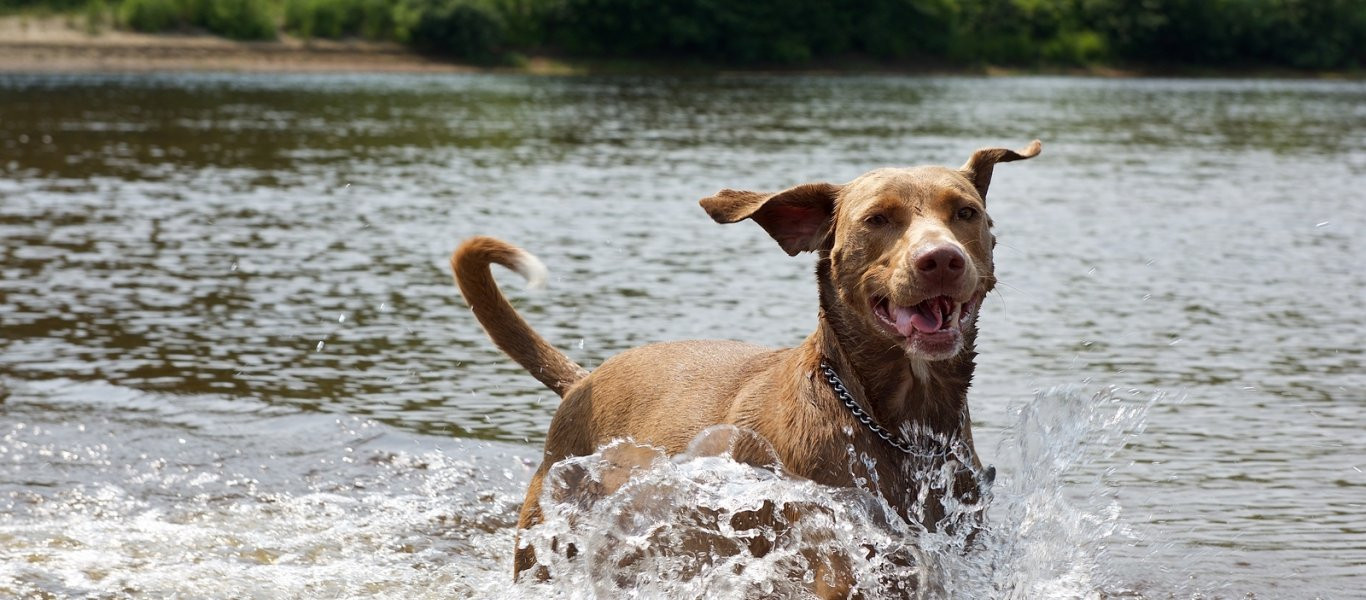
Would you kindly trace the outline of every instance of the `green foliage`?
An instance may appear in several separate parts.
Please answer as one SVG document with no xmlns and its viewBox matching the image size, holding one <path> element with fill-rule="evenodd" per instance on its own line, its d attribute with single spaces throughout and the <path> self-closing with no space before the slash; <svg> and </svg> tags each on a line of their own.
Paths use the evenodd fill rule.
<svg viewBox="0 0 1366 600">
<path fill-rule="evenodd" d="M 273 39 L 276 34 L 276 25 L 267 0 L 123 0 L 118 12 L 120 21 L 128 28 L 144 32 L 161 32 L 186 27 L 199 27 L 216 34 L 235 39 L 248 40 Z"/>
<path fill-rule="evenodd" d="M 83 8 L 83 13 L 85 30 L 87 34 L 93 35 L 103 30 L 108 23 L 109 12 L 109 8 L 104 0 L 87 0 Z"/>
<path fill-rule="evenodd" d="M 500 14 L 488 3 L 471 0 L 402 0 L 396 8 L 394 16 L 397 39 L 411 45 L 419 50 L 483 63 L 494 62 L 503 57 L 506 41 L 506 29 Z"/>
<path fill-rule="evenodd" d="M 192 23 L 203 27 L 209 31 L 229 38 L 243 40 L 255 40 L 272 39 L 276 37 L 276 24 L 266 0 L 198 0 L 194 14 L 196 18 Z"/>
<path fill-rule="evenodd" d="M 1081 65 L 1094 64 L 1108 58 L 1110 54 L 1105 38 L 1094 31 L 1086 30 L 1082 31 L 1062 31 L 1042 43 L 1039 56 L 1046 62 L 1071 65 Z"/>
<path fill-rule="evenodd" d="M 81 10 L 86 3 L 85 0 L 0 0 L 0 12 L 29 11 L 74 12 Z"/>
<path fill-rule="evenodd" d="M 151 33 L 167 31 L 178 26 L 180 22 L 180 9 L 177 5 L 176 0 L 123 0 L 118 11 L 119 21 L 132 30 Z"/>
<path fill-rule="evenodd" d="M 1120 55 L 1134 60 L 1210 64 L 1273 64 L 1309 68 L 1340 68 L 1360 65 L 1366 57 L 1366 4 L 1357 0 L 1146 0 L 1140 3 L 1124 0 L 1091 0 L 1084 5 L 1088 16 L 1096 25 L 1099 32 L 1111 40 Z"/>
<path fill-rule="evenodd" d="M 394 3 L 390 0 L 286 0 L 284 7 L 284 29 L 301 37 L 341 38 L 351 36 L 357 36 L 373 39 L 384 39 L 392 36 L 394 27 Z"/>
<path fill-rule="evenodd" d="M 546 0 L 539 11 L 549 44 L 576 53 L 604 56 L 698 58 L 728 62 L 751 63 L 762 62 L 795 63 L 817 58 L 856 53 L 888 57 L 901 57 L 940 51 L 948 46 L 947 29 L 952 12 L 952 0 L 849 0 L 843 3 L 826 0 L 678 0 L 664 3 L 656 0 Z"/>
<path fill-rule="evenodd" d="M 267 39 L 275 36 L 277 14 L 283 13 L 283 29 L 302 37 L 396 39 L 422 50 L 474 61 L 499 61 L 512 50 L 617 58 L 662 58 L 746 64 L 789 63 L 848 57 L 896 60 L 922 58 L 1009 65 L 1079 65 L 1123 63 L 1223 66 L 1278 66 L 1315 69 L 1350 69 L 1366 67 L 1366 1 L 1354 0 L 121 0 L 114 14 L 130 29 L 153 32 L 195 27 L 237 39 Z M 99 23 L 103 0 L 0 0 L 0 11 L 52 10 L 85 15 L 88 23 Z"/>
<path fill-rule="evenodd" d="M 1351 0 L 958 0 L 953 56 L 960 59 L 1009 64 L 1060 63 L 1090 64 L 1115 60 L 1149 63 L 1196 64 L 1216 66 L 1279 65 L 1306 68 L 1354 68 L 1366 61 L 1366 2 Z"/>
<path fill-rule="evenodd" d="M 1110 49 L 1106 38 L 1091 28 L 1078 7 L 1088 0 L 1060 1 L 1036 0 L 958 0 L 955 24 L 954 42 L 951 55 L 959 60 L 986 62 L 996 64 L 1030 65 L 1040 63 L 1063 64 L 1090 64 L 1110 58 Z"/>
<path fill-rule="evenodd" d="M 509 46 L 527 49 L 540 49 L 545 46 L 546 30 L 545 15 L 550 4 L 547 0 L 486 0 L 486 5 L 499 15 L 503 23 L 506 41 Z"/>
</svg>

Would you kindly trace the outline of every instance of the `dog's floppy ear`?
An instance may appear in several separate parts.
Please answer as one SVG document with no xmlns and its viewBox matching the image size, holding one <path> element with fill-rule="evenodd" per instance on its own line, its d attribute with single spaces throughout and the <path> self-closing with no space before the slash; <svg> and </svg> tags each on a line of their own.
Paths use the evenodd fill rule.
<svg viewBox="0 0 1366 600">
<path fill-rule="evenodd" d="M 998 163 L 1029 159 L 1037 155 L 1041 152 L 1041 142 L 1036 139 L 1025 148 L 1019 151 L 1015 151 L 1003 148 L 990 148 L 977 150 L 959 171 L 973 184 L 983 201 L 985 201 L 992 176 L 994 166 Z"/>
<path fill-rule="evenodd" d="M 718 223 L 733 223 L 749 218 L 761 225 L 790 256 L 800 252 L 818 250 L 829 233 L 835 202 L 842 186 L 826 183 L 811 183 L 797 186 L 777 193 L 769 194 L 723 189 L 714 196 L 702 199 L 699 204 Z"/>
</svg>

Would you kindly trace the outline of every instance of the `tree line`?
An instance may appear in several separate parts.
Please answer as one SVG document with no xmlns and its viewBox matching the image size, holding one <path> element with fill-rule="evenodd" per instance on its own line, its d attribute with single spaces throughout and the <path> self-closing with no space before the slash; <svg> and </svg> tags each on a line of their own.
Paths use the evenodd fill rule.
<svg viewBox="0 0 1366 600">
<path fill-rule="evenodd" d="M 363 38 L 400 41 L 424 51 L 476 62 L 504 63 L 532 53 L 614 59 L 689 61 L 738 65 L 801 65 L 816 61 L 860 60 L 1020 66 L 1129 64 L 1357 69 L 1366 61 L 1366 3 L 1361 0 L 457 0 L 0 0 L 0 8 L 15 9 L 38 6 L 97 14 L 107 10 L 121 27 L 150 32 L 197 29 L 239 39 L 271 39 L 283 32 L 307 38 Z"/>
</svg>

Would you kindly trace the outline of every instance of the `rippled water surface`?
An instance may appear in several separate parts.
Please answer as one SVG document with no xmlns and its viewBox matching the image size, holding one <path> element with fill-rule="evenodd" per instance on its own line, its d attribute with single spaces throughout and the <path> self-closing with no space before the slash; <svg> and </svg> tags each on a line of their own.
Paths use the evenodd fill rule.
<svg viewBox="0 0 1366 600">
<path fill-rule="evenodd" d="M 806 181 L 846 181 L 878 165 L 960 164 L 975 147 L 1046 142 L 1040 158 L 997 168 L 991 199 L 1001 283 L 982 308 L 979 367 L 971 398 L 979 450 L 1002 472 L 982 548 L 965 556 L 949 538 L 921 541 L 922 569 L 946 597 L 1355 598 L 1366 588 L 1366 241 L 1366 84 L 1358 82 L 814 77 L 607 78 L 181 75 L 136 77 L 0 76 L 0 597 L 578 597 L 624 593 L 590 566 L 566 564 L 551 584 L 509 584 L 512 522 L 557 399 L 492 347 L 455 293 L 445 261 L 460 238 L 493 233 L 535 251 L 552 269 L 548 290 L 508 292 L 540 332 L 586 367 L 643 342 L 729 337 L 776 346 L 797 344 L 816 324 L 810 257 L 788 258 L 757 226 L 715 226 L 695 202 L 723 187 L 771 190 Z M 734 502 L 782 496 L 844 510 L 849 499 L 713 456 L 658 460 L 644 475 L 661 497 L 729 510 Z M 690 578 L 666 570 L 633 574 L 637 594 L 738 596 L 783 592 L 780 558 Z M 610 507 L 565 516 L 598 536 L 581 543 L 629 544 Z"/>
</svg>

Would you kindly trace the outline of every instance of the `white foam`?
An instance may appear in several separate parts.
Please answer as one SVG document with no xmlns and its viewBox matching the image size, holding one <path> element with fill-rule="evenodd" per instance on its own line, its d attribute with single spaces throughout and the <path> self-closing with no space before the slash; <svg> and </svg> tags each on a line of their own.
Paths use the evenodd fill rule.
<svg viewBox="0 0 1366 600">
<path fill-rule="evenodd" d="M 923 598 L 1097 598 L 1126 586 L 1124 571 L 1108 563 L 1110 544 L 1135 544 L 1119 506 L 1104 484 L 1068 481 L 1077 466 L 1111 455 L 1140 428 L 1148 405 L 1106 391 L 1091 396 L 1075 389 L 1046 391 L 1019 410 L 1019 420 L 996 449 L 982 452 L 1000 470 L 987 526 L 969 552 L 963 535 L 925 532 L 887 516 L 886 502 L 868 492 L 826 487 L 732 460 L 727 449 L 742 432 L 722 427 L 706 431 L 689 453 L 675 458 L 625 442 L 557 465 L 547 486 L 546 521 L 524 537 L 541 548 L 553 537 L 579 548 L 577 559 L 546 552 L 538 556 L 555 576 L 548 583 L 510 582 L 513 529 L 535 449 L 409 435 L 363 419 L 321 414 L 254 415 L 255 426 L 205 429 L 212 420 L 185 422 L 182 400 L 107 386 L 75 385 L 46 393 L 19 386 L 6 402 L 8 422 L 0 432 L 0 596 L 387 598 L 796 597 L 805 593 L 812 571 L 807 550 L 855 557 L 853 574 L 860 588 L 875 597 L 902 595 L 897 586 L 918 585 Z M 738 531 L 730 518 L 765 504 L 803 506 L 803 517 L 782 531 Z M 741 541 L 744 534 L 769 537 L 773 550 L 754 558 Z M 913 559 L 911 571 L 884 559 L 896 551 Z M 866 457 L 849 454 L 850 468 L 867 470 Z M 700 541 L 711 544 L 706 552 L 679 553 Z M 856 550 L 876 546 L 882 554 L 866 560 Z M 108 397 L 82 406 L 79 399 L 103 392 Z M 215 401 L 191 400 L 200 410 L 213 410 Z"/>
</svg>

